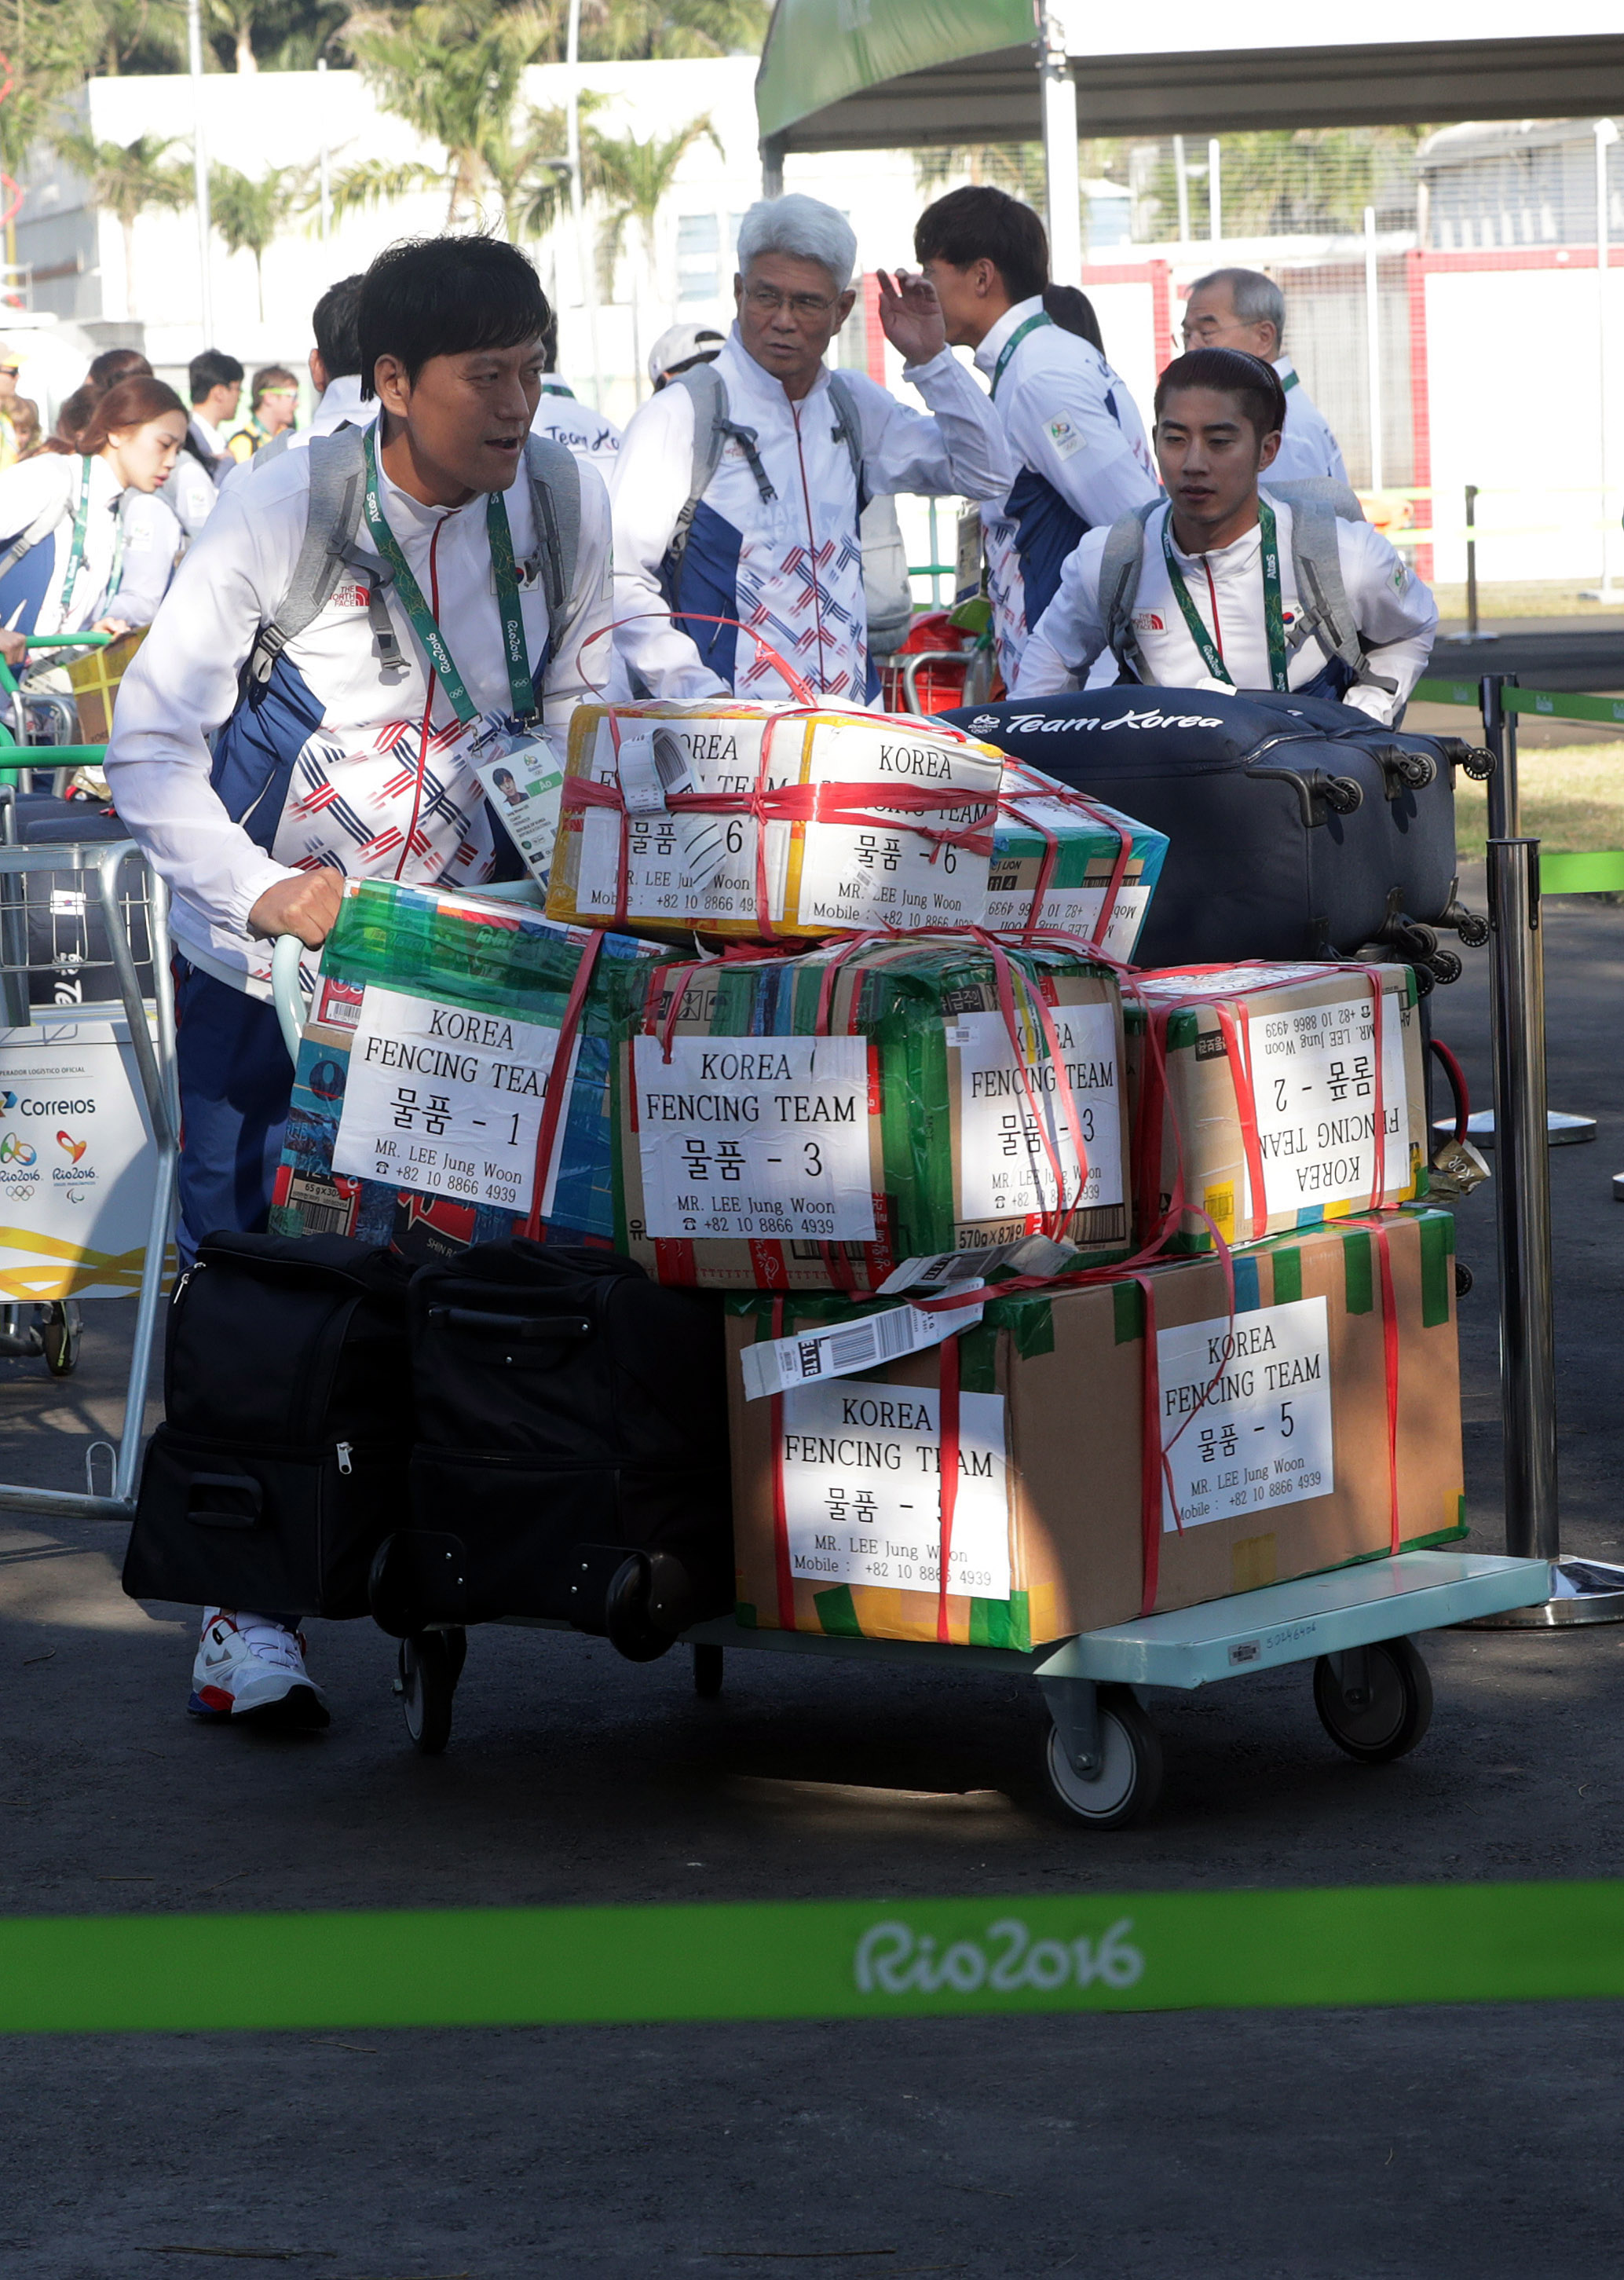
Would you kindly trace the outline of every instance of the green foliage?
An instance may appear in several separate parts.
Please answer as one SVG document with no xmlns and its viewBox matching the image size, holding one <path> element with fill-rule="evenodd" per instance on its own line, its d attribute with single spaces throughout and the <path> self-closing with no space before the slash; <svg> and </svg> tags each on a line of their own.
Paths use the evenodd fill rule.
<svg viewBox="0 0 1624 2280">
<path fill-rule="evenodd" d="M 511 206 L 523 173 L 521 138 L 516 136 L 515 116 L 523 70 L 550 50 L 554 28 L 550 14 L 530 5 L 489 15 L 472 0 L 429 0 L 397 21 L 378 13 L 352 18 L 347 36 L 359 69 L 371 83 L 382 107 L 444 148 L 449 164 L 448 225 L 473 213 L 481 190 L 494 189 L 511 227 Z"/>
<path fill-rule="evenodd" d="M 667 137 L 653 135 L 641 142 L 630 135 L 612 137 L 589 127 L 584 139 L 583 175 L 587 175 L 586 155 L 590 155 L 590 184 L 607 207 L 599 250 L 605 275 L 612 273 L 627 224 L 635 220 L 640 227 L 647 258 L 653 259 L 653 231 L 658 211 L 673 185 L 681 160 L 697 141 L 709 140 L 720 154 L 725 155 L 708 115 L 696 119 Z"/>
<path fill-rule="evenodd" d="M 759 52 L 770 10 L 766 0 L 599 0 L 582 8 L 581 51 L 583 58 L 613 59 L 675 58 Z"/>
<path fill-rule="evenodd" d="M 51 137 L 56 152 L 86 181 L 95 204 L 112 212 L 124 228 L 132 227 L 140 212 L 155 207 L 177 210 L 189 204 L 194 191 L 190 165 L 168 163 L 167 154 L 175 145 L 173 140 L 142 135 L 127 144 L 96 141 L 82 130 L 66 130 Z"/>
<path fill-rule="evenodd" d="M 227 165 L 210 166 L 211 220 L 231 253 L 249 251 L 255 260 L 260 320 L 264 318 L 263 257 L 294 213 L 309 206 L 312 194 L 312 173 L 308 167 L 289 166 L 269 169 L 265 175 L 254 179 Z"/>
</svg>

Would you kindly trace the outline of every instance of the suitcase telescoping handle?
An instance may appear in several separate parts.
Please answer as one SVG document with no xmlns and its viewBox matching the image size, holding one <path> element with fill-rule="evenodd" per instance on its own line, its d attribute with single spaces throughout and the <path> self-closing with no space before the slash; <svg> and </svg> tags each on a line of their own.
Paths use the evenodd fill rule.
<svg viewBox="0 0 1624 2280">
<path fill-rule="evenodd" d="M 452 1306 L 433 1306 L 427 1312 L 429 1324 L 473 1335 L 493 1336 L 526 1344 L 557 1342 L 581 1343 L 594 1336 L 594 1323 L 585 1316 L 551 1316 L 530 1317 Z"/>
</svg>

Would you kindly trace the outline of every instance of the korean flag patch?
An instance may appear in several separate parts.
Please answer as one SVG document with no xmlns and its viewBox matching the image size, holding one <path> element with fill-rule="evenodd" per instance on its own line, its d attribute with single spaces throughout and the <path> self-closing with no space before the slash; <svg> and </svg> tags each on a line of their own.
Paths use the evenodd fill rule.
<svg viewBox="0 0 1624 2280">
<path fill-rule="evenodd" d="M 1085 439 L 1068 419 L 1062 416 L 1045 422 L 1045 430 L 1058 458 L 1066 461 L 1085 445 Z"/>
</svg>

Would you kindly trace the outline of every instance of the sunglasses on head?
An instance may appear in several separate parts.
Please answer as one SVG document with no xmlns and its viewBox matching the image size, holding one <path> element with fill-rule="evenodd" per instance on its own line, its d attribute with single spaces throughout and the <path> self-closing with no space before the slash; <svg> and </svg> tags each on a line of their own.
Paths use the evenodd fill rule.
<svg viewBox="0 0 1624 2280">
<path fill-rule="evenodd" d="M 19 376 L 20 366 L 17 365 L 0 365 L 0 376 L 7 376 L 14 378 Z"/>
</svg>

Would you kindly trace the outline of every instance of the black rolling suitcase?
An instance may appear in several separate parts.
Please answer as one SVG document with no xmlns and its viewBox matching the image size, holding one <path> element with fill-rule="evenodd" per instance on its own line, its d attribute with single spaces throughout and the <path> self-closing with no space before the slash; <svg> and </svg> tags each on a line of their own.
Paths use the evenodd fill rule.
<svg viewBox="0 0 1624 2280">
<path fill-rule="evenodd" d="M 419 1439 L 412 1459 L 412 1525 L 383 1547 L 373 1576 L 373 1612 L 383 1628 L 404 1638 L 429 1627 L 515 1617 L 552 1617 L 605 1636 L 635 1660 L 660 1654 L 687 1624 L 731 1607 L 734 1587 L 721 1301 L 716 1295 L 658 1286 L 634 1262 L 606 1251 L 517 1241 L 474 1246 L 450 1267 L 421 1268 L 412 1284 L 412 1365 Z"/>
<path fill-rule="evenodd" d="M 279 1616 L 356 1617 L 368 1613 L 367 1577 L 376 1548 L 404 1514 L 412 1427 L 406 1297 L 412 1267 L 395 1254 L 334 1236 L 293 1238 L 223 1232 L 207 1238 L 173 1298 L 165 1367 L 165 1418 L 148 1448 L 122 1581 L 130 1596 L 248 1609 Z"/>
<path fill-rule="evenodd" d="M 1452 766 L 1482 767 L 1488 759 L 1458 740 L 1386 730 L 1353 708 L 1292 693 L 1224 693 L 1124 684 L 1067 696 L 994 703 L 943 716 L 1077 790 L 1096 796 L 1167 835 L 1170 847 L 1138 946 L 1137 962 L 1148 967 L 1347 955 L 1373 944 L 1447 982 L 1461 970 L 1453 952 L 1438 948 L 1437 929 L 1456 927 L 1468 943 L 1486 939 L 1486 924 L 1458 904 Z"/>
</svg>

